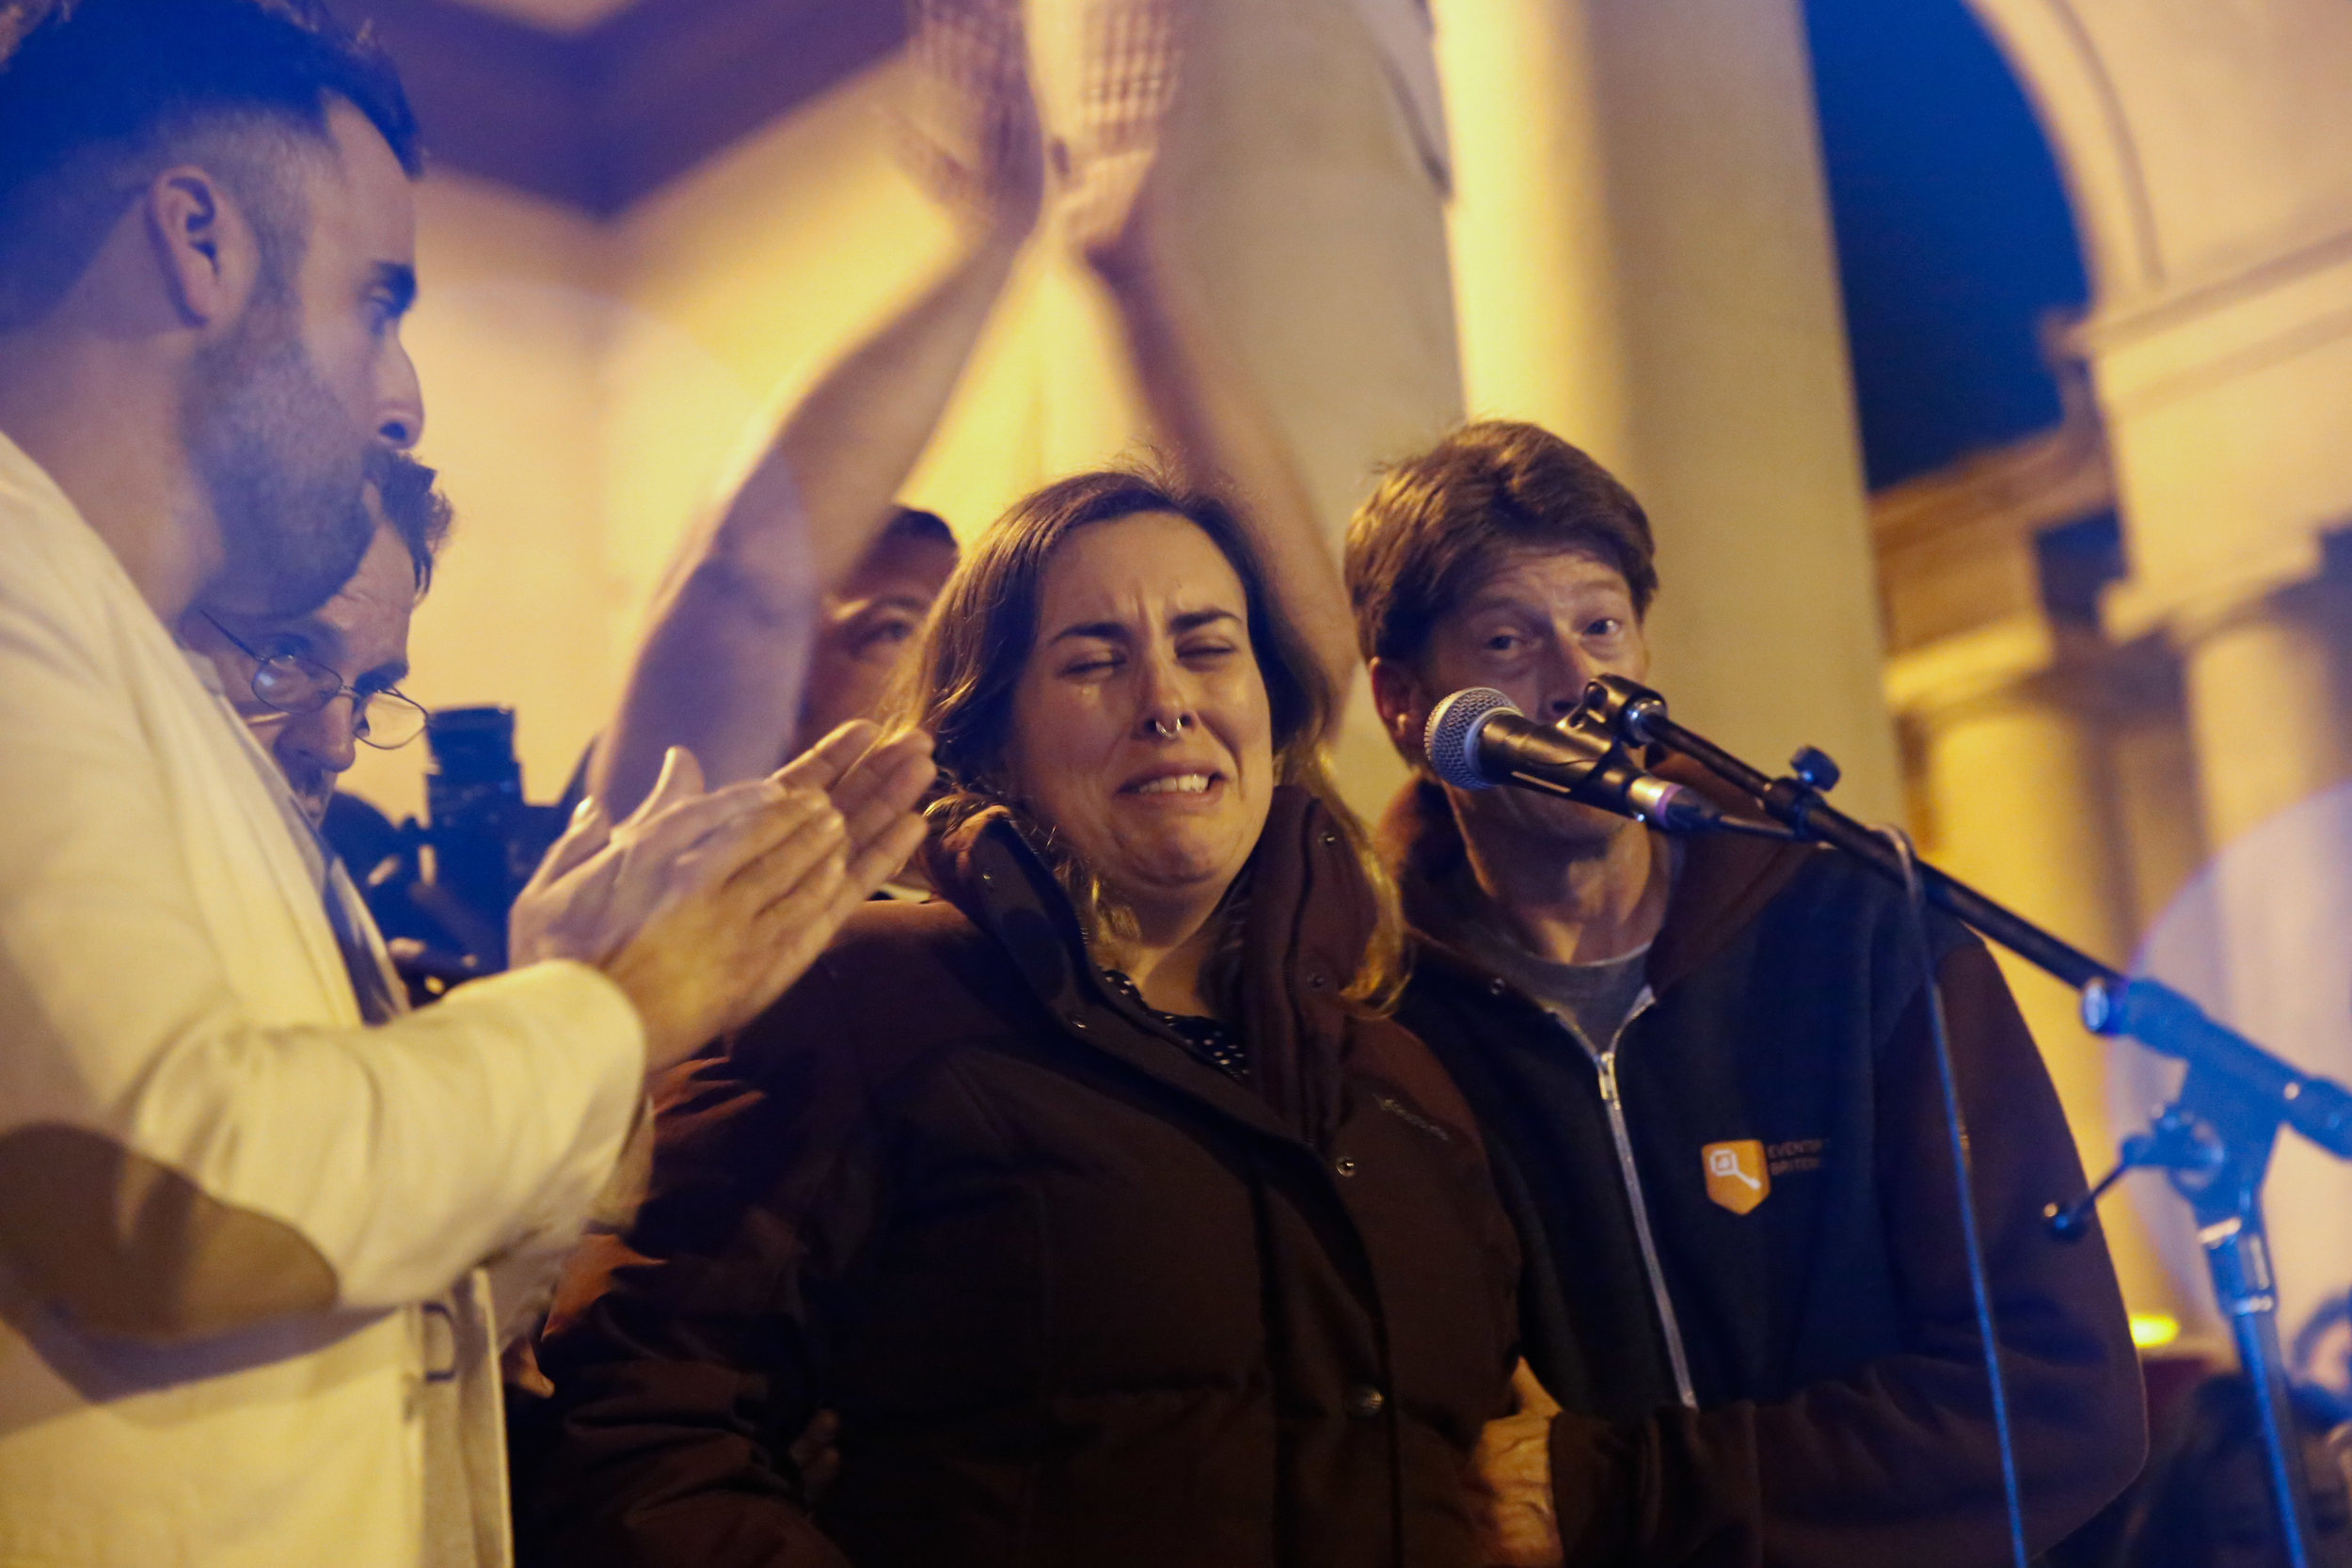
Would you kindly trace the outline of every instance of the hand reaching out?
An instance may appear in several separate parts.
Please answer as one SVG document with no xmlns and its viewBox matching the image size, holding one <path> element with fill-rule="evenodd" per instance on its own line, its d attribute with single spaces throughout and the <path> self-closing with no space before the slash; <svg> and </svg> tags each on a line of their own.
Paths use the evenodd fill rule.
<svg viewBox="0 0 2352 1568">
<path fill-rule="evenodd" d="M 1471 1461 L 1469 1486 L 1473 1526 L 1486 1563 L 1495 1568 L 1558 1568 L 1565 1556 L 1555 1515 L 1549 1456 L 1550 1421 L 1561 1412 L 1524 1360 L 1519 1361 L 1511 1383 L 1518 1405 L 1514 1414 L 1486 1424 Z"/>
<path fill-rule="evenodd" d="M 1044 197 L 1043 159 L 1018 0 L 910 0 L 913 32 L 905 75 L 910 91 L 896 129 L 910 170 L 956 215 L 964 231 L 919 290 L 842 354 L 791 406 L 760 456 L 714 515 L 691 533 L 666 579 L 623 688 L 622 704 L 591 765 L 590 788 L 617 813 L 642 798 L 670 745 L 693 745 L 719 780 L 744 780 L 799 746 L 815 659 L 832 657 L 820 597 L 847 591 L 898 515 L 902 490 L 941 425 L 955 389 L 1035 230 Z"/>
</svg>

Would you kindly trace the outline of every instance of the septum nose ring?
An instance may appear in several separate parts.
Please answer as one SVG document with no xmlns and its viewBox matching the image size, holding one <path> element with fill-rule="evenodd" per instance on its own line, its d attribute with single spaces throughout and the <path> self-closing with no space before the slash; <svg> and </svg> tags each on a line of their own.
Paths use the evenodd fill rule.
<svg viewBox="0 0 2352 1568">
<path fill-rule="evenodd" d="M 1153 732 L 1160 739 L 1170 739 L 1177 737 L 1185 726 L 1186 720 L 1181 715 L 1173 724 L 1166 723 L 1156 719 L 1150 721 Z"/>
</svg>

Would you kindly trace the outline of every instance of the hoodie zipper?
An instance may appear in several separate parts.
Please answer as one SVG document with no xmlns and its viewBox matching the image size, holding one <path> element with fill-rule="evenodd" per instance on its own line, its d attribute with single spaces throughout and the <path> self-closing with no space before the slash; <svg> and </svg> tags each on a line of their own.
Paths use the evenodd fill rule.
<svg viewBox="0 0 2352 1568">
<path fill-rule="evenodd" d="M 1646 987 L 1604 1050 L 1596 1052 L 1579 1030 L 1557 1019 L 1594 1061 L 1618 1159 L 1627 1200 L 1631 1213 L 1658 1319 L 1666 1345 L 1677 1395 L 1684 1407 L 1696 1410 L 1697 1402 L 1684 1345 L 1657 1250 L 1619 1090 L 1615 1064 L 1618 1045 L 1627 1028 L 1647 1009 L 1654 999 Z"/>
</svg>

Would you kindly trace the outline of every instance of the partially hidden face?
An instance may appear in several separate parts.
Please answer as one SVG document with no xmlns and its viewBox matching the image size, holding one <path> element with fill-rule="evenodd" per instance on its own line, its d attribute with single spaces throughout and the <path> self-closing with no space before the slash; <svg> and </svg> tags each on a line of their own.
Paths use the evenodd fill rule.
<svg viewBox="0 0 2352 1568">
<path fill-rule="evenodd" d="M 224 608 L 190 613 L 182 624 L 183 641 L 213 661 L 232 706 L 284 774 L 300 806 L 314 825 L 322 822 L 340 776 L 353 765 L 358 735 L 353 691 L 374 694 L 405 677 L 410 617 L 417 598 L 414 562 L 396 531 L 379 525 L 358 569 L 325 604 L 304 615 L 282 617 L 253 616 Z M 257 700 L 251 684 L 257 661 L 244 650 L 266 658 L 291 655 L 332 669 L 347 689 L 317 712 L 289 716 Z M 204 617 L 208 613 L 234 637 L 233 642 Z"/>
<path fill-rule="evenodd" d="M 1588 683 L 1602 673 L 1645 679 L 1649 665 L 1646 643 L 1630 588 L 1616 566 L 1583 551 L 1524 549 L 1509 553 L 1435 625 L 1417 669 L 1376 666 L 1373 687 L 1385 721 L 1417 751 L 1430 710 L 1444 696 L 1467 687 L 1500 689 L 1529 717 L 1554 723 L 1575 710 Z M 1448 790 L 1466 821 L 1489 820 L 1538 837 L 1575 843 L 1607 838 L 1622 827 L 1625 819 L 1590 808 L 1514 788 L 1473 792 Z"/>
<path fill-rule="evenodd" d="M 958 554 L 953 544 L 937 538 L 883 538 L 838 589 L 826 594 L 812 653 L 806 697 L 792 752 L 795 756 L 840 724 L 856 719 L 876 717 L 931 607 L 955 567 Z"/>
<path fill-rule="evenodd" d="M 1153 512 L 1086 526 L 1062 542 L 1045 571 L 1036 641 L 1015 690 L 1010 764 L 1014 788 L 1036 816 L 1084 861 L 1111 895 L 1145 920 L 1206 913 L 1243 868 L 1263 832 L 1276 779 L 1268 696 L 1250 641 L 1244 584 L 1211 537 L 1180 515 Z"/>
<path fill-rule="evenodd" d="M 422 406 L 415 371 L 400 341 L 400 323 L 414 295 L 414 213 L 406 176 L 383 139 L 358 111 L 341 103 L 329 112 L 332 155 L 303 158 L 294 170 L 308 212 L 307 233 L 295 277 L 260 287 L 241 317 L 195 357 L 183 402 L 183 423 L 192 463 L 207 487 L 228 552 L 219 591 L 257 614 L 299 612 L 321 602 L 350 576 L 373 533 L 359 498 L 371 450 L 412 446 L 422 428 Z"/>
</svg>

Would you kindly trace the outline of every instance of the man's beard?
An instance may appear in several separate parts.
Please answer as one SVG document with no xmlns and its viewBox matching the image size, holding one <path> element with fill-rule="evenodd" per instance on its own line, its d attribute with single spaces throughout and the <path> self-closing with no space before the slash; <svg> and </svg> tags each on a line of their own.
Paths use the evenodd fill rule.
<svg viewBox="0 0 2352 1568">
<path fill-rule="evenodd" d="M 257 615 L 304 614 L 328 599 L 355 572 L 374 533 L 362 493 L 371 442 L 354 429 L 342 404 L 318 374 L 299 339 L 290 301 L 258 298 L 232 337 L 201 352 L 193 364 L 182 413 L 183 440 L 212 505 L 225 549 L 225 564 L 207 596 Z"/>
</svg>

